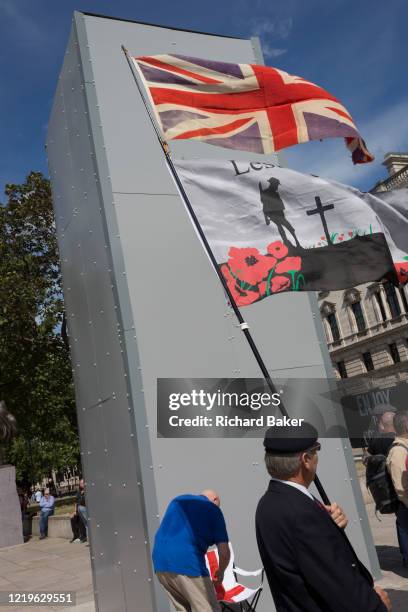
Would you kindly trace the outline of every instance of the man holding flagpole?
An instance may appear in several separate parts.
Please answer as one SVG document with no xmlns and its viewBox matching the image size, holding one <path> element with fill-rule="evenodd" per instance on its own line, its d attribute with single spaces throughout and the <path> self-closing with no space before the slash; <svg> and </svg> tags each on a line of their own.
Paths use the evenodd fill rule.
<svg viewBox="0 0 408 612">
<path fill-rule="evenodd" d="M 256 532 L 259 550 L 274 600 L 277 612 L 389 612 L 392 606 L 388 596 L 380 587 L 374 587 L 372 576 L 357 557 L 344 532 L 348 521 L 336 503 L 326 507 L 310 494 L 309 488 L 315 475 L 320 447 L 316 429 L 306 422 L 299 427 L 278 431 L 274 428 L 267 430 L 264 441 L 266 466 L 271 479 L 267 490 L 259 502 L 256 513 Z"/>
</svg>

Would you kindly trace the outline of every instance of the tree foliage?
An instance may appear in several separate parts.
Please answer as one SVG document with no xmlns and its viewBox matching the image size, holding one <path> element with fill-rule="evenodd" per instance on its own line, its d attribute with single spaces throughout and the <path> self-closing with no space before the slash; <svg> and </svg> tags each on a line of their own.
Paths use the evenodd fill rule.
<svg viewBox="0 0 408 612">
<path fill-rule="evenodd" d="M 17 418 L 18 434 L 7 450 L 8 460 L 16 466 L 18 478 L 33 481 L 49 473 L 51 469 L 61 470 L 78 463 L 79 451 L 72 376 L 68 346 L 61 333 L 63 322 L 63 301 L 59 260 L 49 181 L 41 173 L 31 172 L 22 185 L 8 184 L 5 191 L 6 201 L 0 208 L 0 399 L 5 399 L 9 411 Z"/>
</svg>

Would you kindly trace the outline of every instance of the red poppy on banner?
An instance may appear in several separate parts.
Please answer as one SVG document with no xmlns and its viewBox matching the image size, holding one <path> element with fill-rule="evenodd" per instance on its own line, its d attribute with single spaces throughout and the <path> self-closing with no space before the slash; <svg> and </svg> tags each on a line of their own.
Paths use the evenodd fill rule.
<svg viewBox="0 0 408 612">
<path fill-rule="evenodd" d="M 397 285 L 408 281 L 408 214 L 406 210 L 407 195 L 402 189 L 386 193 L 382 199 L 341 184 L 266 163 L 226 160 L 196 159 L 174 161 L 192 207 L 234 301 L 239 307 L 248 306 L 267 297 L 285 292 L 341 290 L 367 282 L 388 280 Z"/>
</svg>

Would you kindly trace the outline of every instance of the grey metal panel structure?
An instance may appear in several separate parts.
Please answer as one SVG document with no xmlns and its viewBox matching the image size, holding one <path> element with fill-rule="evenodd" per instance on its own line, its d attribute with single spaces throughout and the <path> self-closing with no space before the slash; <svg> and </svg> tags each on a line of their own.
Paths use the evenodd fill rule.
<svg viewBox="0 0 408 612">
<path fill-rule="evenodd" d="M 123 335 L 123 323 L 118 311 L 115 280 L 112 271 L 112 253 L 114 249 L 107 232 L 98 167 L 95 152 L 96 137 L 92 134 L 88 111 L 87 83 L 84 78 L 78 48 L 76 28 L 74 26 L 57 90 L 49 128 L 48 151 L 62 264 L 77 401 L 83 463 L 87 485 L 87 503 L 89 507 L 93 570 L 96 599 L 100 610 L 132 610 L 137 600 L 142 609 L 154 610 L 146 531 L 145 511 L 140 490 L 140 477 L 137 445 L 135 441 L 134 419 L 131 415 L 124 355 L 120 342 Z M 129 513 L 115 511 L 123 506 Z"/>
<path fill-rule="evenodd" d="M 255 42 L 157 27 L 76 13 L 51 117 L 47 140 L 69 325 L 90 521 L 92 561 L 97 607 L 100 612 L 170 610 L 152 574 L 150 552 L 154 534 L 169 500 L 179 493 L 211 486 L 220 489 L 223 509 L 239 564 L 251 570 L 259 566 L 253 523 L 255 506 L 267 483 L 260 442 L 254 439 L 170 440 L 156 438 L 156 378 L 161 377 L 259 377 L 259 369 L 225 301 L 224 294 L 197 237 L 167 167 L 121 49 L 123 43 L 134 55 L 173 52 L 250 63 L 259 57 Z M 281 295 L 246 308 L 244 313 L 272 376 L 325 377 L 331 368 L 314 298 L 305 294 Z M 338 439 L 324 442 L 320 473 L 330 496 L 344 505 L 351 520 L 349 534 L 361 558 L 378 573 L 378 566 L 360 494 L 358 490 L 349 445 Z M 199 143 L 179 142 L 172 149 L 174 156 L 232 158 L 229 151 Z M 263 612 L 274 607 L 267 587 L 258 608 Z M 249 154 L 234 152 L 234 158 L 247 159 Z"/>
</svg>

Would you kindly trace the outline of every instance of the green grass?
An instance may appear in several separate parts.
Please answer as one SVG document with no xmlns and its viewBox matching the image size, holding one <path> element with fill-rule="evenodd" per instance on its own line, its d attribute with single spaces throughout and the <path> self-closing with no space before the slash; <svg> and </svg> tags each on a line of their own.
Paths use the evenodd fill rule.
<svg viewBox="0 0 408 612">
<path fill-rule="evenodd" d="M 73 503 L 67 503 L 67 504 L 56 506 L 54 515 L 56 516 L 60 515 L 69 514 L 73 513 L 75 510 L 75 504 Z"/>
</svg>

